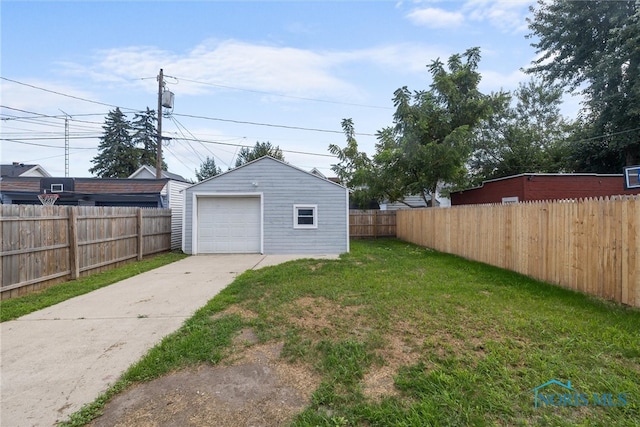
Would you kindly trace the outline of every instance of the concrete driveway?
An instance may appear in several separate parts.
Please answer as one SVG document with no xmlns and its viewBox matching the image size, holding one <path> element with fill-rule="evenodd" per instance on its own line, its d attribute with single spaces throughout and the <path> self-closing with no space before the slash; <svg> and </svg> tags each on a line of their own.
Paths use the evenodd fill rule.
<svg viewBox="0 0 640 427">
<path fill-rule="evenodd" d="M 0 323 L 1 366 L 0 371 L 0 427 L 53 426 L 95 399 L 120 377 L 125 370 L 139 359 L 165 336 L 178 329 L 184 321 L 231 282 L 242 272 L 299 258 L 336 258 L 332 256 L 290 255 L 285 256 L 251 254 L 247 255 L 221 255 L 193 256 L 11 321 Z"/>
</svg>

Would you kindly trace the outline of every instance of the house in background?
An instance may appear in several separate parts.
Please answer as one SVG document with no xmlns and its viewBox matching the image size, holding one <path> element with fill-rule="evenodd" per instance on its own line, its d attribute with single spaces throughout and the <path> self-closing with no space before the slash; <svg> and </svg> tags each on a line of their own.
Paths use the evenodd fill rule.
<svg viewBox="0 0 640 427">
<path fill-rule="evenodd" d="M 316 174 L 308 172 L 271 157 L 266 156 L 193 185 L 185 190 L 185 207 L 183 252 L 190 254 L 223 253 L 306 254 L 339 254 L 349 251 L 349 206 L 348 189 Z"/>
<path fill-rule="evenodd" d="M 161 193 L 166 199 L 166 207 L 171 208 L 171 246 L 173 250 L 180 249 L 182 245 L 182 241 L 184 202 L 184 190 L 192 184 L 182 176 L 163 170 L 162 176 L 167 182 Z M 157 171 L 156 167 L 148 166 L 143 166 L 129 176 L 129 179 L 140 180 L 155 179 Z"/>
<path fill-rule="evenodd" d="M 4 204 L 41 204 L 37 195 L 45 193 L 54 193 L 58 195 L 57 205 L 92 206 L 128 206 L 161 208 L 168 207 L 166 191 L 168 180 L 135 180 L 111 178 L 70 178 L 48 177 L 3 177 L 0 183 L 0 201 Z"/>
<path fill-rule="evenodd" d="M 623 195 L 633 195 L 640 194 L 640 188 L 625 189 L 624 174 L 550 174 L 531 173 L 517 175 L 485 181 L 478 187 L 451 193 L 451 205 L 498 203 L 512 203 L 543 200 L 560 200 Z"/>
<path fill-rule="evenodd" d="M 157 169 L 152 166 L 145 165 L 141 167 L 128 177 L 130 179 L 156 179 Z M 188 184 L 192 184 L 189 181 L 180 175 L 176 174 L 163 170 L 161 174 L 162 178 L 169 179 L 178 182 L 183 182 Z"/>
<path fill-rule="evenodd" d="M 155 169 L 150 167 L 142 167 L 128 178 L 67 178 L 51 177 L 44 169 L 15 167 L 11 169 L 3 165 L 2 170 L 12 171 L 29 170 L 32 175 L 40 171 L 46 174 L 42 176 L 4 175 L 0 179 L 0 204 L 41 204 L 37 195 L 45 193 L 54 193 L 58 195 L 57 205 L 86 206 L 127 206 L 151 208 L 172 208 L 172 249 L 180 249 L 182 241 L 182 222 L 184 203 L 184 190 L 191 184 L 179 175 L 163 172 L 164 179 L 155 180 Z"/>
<path fill-rule="evenodd" d="M 51 175 L 43 168 L 39 165 L 29 165 L 18 162 L 14 162 L 11 164 L 0 165 L 0 178 L 3 177 L 50 177 Z"/>
</svg>

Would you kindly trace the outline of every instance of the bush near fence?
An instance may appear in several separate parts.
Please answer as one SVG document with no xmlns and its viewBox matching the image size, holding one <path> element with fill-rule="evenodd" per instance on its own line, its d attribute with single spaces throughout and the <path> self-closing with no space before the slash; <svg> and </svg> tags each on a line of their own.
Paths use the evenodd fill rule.
<svg viewBox="0 0 640 427">
<path fill-rule="evenodd" d="M 0 291 L 3 299 L 13 297 L 85 275 L 113 268 L 148 255 L 171 250 L 171 209 L 124 207 L 92 207 L 24 205 L 0 205 L 0 236 L 2 244 L 0 255 L 0 276 L 2 280 Z"/>
<path fill-rule="evenodd" d="M 571 289 L 632 306 L 640 307 L 640 197 L 616 197 L 573 201 L 556 201 L 532 202 L 502 205 L 470 205 L 436 209 L 402 210 L 397 213 L 397 238 L 420 245 L 511 270 Z"/>
<path fill-rule="evenodd" d="M 350 210 L 349 216 L 350 220 L 349 229 L 351 238 L 365 238 L 392 237 L 396 237 L 396 215 L 395 211 L 365 210 Z"/>
</svg>

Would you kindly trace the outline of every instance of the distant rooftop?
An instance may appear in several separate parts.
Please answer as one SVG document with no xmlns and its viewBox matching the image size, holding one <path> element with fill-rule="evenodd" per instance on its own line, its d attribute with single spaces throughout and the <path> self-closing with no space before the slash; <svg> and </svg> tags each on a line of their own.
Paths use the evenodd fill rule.
<svg viewBox="0 0 640 427">
<path fill-rule="evenodd" d="M 39 165 L 35 164 L 26 164 L 18 162 L 14 162 L 11 164 L 4 164 L 0 165 L 0 177 L 18 177 L 22 176 L 41 177 L 49 177 L 50 175 L 46 170 Z"/>
<path fill-rule="evenodd" d="M 148 179 L 155 178 L 157 171 L 155 167 L 148 165 L 143 165 L 139 169 L 129 176 L 129 178 L 133 179 L 150 178 Z M 162 170 L 162 177 L 170 179 L 177 181 L 186 182 L 190 182 L 180 175 Z"/>
</svg>

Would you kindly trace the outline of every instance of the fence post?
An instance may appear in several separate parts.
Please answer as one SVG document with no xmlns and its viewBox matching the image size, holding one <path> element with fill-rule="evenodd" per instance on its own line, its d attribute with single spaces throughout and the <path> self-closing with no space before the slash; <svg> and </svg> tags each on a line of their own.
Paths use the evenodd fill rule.
<svg viewBox="0 0 640 427">
<path fill-rule="evenodd" d="M 77 208 L 73 206 L 68 206 L 68 221 L 69 255 L 69 260 L 71 275 L 71 279 L 73 280 L 78 278 L 80 274 L 78 243 L 77 220 Z"/>
<path fill-rule="evenodd" d="M 138 208 L 137 217 L 137 235 L 138 233 L 137 242 L 137 259 L 142 261 L 143 257 L 143 215 L 142 208 Z"/>
<path fill-rule="evenodd" d="M 379 219 L 378 214 L 379 211 L 378 210 L 374 210 L 374 219 L 373 217 L 374 223 L 374 233 L 373 231 L 374 236 L 372 237 L 377 238 L 378 236 L 378 223 Z"/>
</svg>

